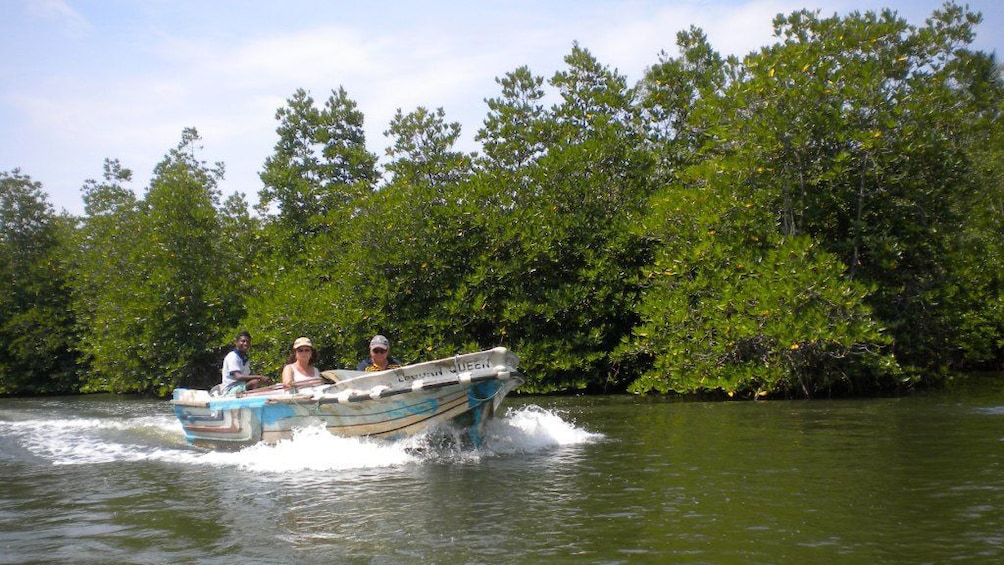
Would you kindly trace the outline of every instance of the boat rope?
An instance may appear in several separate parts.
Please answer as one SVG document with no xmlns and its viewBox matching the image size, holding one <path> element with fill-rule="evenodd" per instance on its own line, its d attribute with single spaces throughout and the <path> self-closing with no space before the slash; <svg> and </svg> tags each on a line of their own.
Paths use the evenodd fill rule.
<svg viewBox="0 0 1004 565">
<path fill-rule="evenodd" d="M 334 394 L 324 392 L 315 394 L 314 399 L 318 404 L 355 402 L 378 399 L 398 395 L 462 384 L 469 384 L 495 380 L 509 380 L 512 374 L 508 371 L 495 371 L 478 375 L 468 372 L 462 373 L 455 378 L 428 381 L 420 379 L 402 386 L 392 387 L 381 385 L 365 390 L 347 389 Z M 493 398 L 502 387 L 489 396 L 486 400 Z"/>
</svg>

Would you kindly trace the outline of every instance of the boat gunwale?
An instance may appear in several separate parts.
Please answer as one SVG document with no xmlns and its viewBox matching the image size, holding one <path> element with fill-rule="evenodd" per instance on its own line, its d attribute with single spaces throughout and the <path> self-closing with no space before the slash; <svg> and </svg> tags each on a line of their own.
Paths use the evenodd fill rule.
<svg viewBox="0 0 1004 565">
<path fill-rule="evenodd" d="M 319 393 L 291 393 L 279 383 L 266 388 L 242 392 L 237 395 L 210 396 L 204 400 L 198 399 L 171 399 L 171 405 L 201 408 L 210 408 L 213 403 L 225 401 L 228 408 L 232 404 L 241 405 L 243 400 L 256 401 L 263 399 L 266 404 L 286 404 L 304 402 L 323 404 L 377 400 L 402 394 L 415 393 L 456 385 L 467 386 L 474 383 L 495 380 L 503 381 L 513 379 L 525 382 L 518 370 L 518 358 L 505 347 L 470 353 L 373 372 L 348 371 L 355 374 L 347 379 L 333 382 L 326 378 L 314 378 L 309 385 L 299 385 L 314 388 L 325 388 Z M 380 383 L 364 388 L 351 387 L 352 382 L 360 379 L 375 380 L 390 374 L 406 375 L 406 371 L 412 371 L 426 367 L 443 365 L 451 361 L 455 364 L 460 359 L 487 354 L 491 360 L 498 354 L 506 361 L 513 359 L 516 363 L 506 364 L 497 364 L 485 368 L 460 372 L 453 376 L 428 380 L 420 379 L 405 381 L 406 386 L 390 386 Z M 185 389 L 180 387 L 175 390 L 207 391 L 205 389 Z M 337 394 L 329 391 L 334 388 L 341 388 Z"/>
</svg>

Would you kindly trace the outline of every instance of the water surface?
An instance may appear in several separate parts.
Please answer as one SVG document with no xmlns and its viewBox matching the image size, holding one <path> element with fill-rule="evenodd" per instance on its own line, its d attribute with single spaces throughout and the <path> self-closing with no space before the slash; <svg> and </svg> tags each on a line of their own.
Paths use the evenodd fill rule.
<svg viewBox="0 0 1004 565">
<path fill-rule="evenodd" d="M 102 396 L 0 400 L 0 563 L 694 563 L 996 563 L 1004 560 L 1004 394 L 983 389 L 873 400 L 698 403 L 625 397 L 509 398 L 507 415 L 496 422 L 481 450 L 460 449 L 447 443 L 381 442 L 340 438 L 306 429 L 292 441 L 230 453 L 211 452 L 188 446 L 167 402 Z"/>
</svg>

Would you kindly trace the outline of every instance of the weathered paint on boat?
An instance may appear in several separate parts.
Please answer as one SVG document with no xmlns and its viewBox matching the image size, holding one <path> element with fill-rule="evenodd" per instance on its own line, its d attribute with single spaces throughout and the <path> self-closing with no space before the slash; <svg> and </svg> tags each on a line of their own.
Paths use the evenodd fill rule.
<svg viewBox="0 0 1004 565">
<path fill-rule="evenodd" d="M 342 370 L 325 371 L 323 375 L 336 383 L 318 380 L 317 384 L 288 391 L 277 386 L 236 396 L 213 397 L 205 390 L 179 388 L 174 391 L 172 405 L 189 442 L 198 446 L 212 448 L 239 448 L 260 442 L 271 443 L 292 437 L 293 430 L 309 426 L 322 425 L 332 434 L 343 436 L 365 436 L 395 439 L 413 435 L 441 422 L 450 421 L 464 425 L 473 443 L 479 444 L 485 421 L 493 416 L 507 394 L 524 382 L 517 372 L 519 360 L 513 352 L 500 348 L 407 366 L 380 372 L 366 372 Z"/>
</svg>

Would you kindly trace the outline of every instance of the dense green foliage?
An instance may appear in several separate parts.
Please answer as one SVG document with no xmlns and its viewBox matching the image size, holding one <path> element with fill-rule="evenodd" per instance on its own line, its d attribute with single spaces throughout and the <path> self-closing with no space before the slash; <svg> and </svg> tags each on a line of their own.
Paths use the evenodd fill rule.
<svg viewBox="0 0 1004 565">
<path fill-rule="evenodd" d="M 264 161 L 255 215 L 240 192 L 220 203 L 221 165 L 210 167 L 198 159 L 198 133 L 190 128 L 159 165 L 142 198 L 126 187 L 132 172 L 107 160 L 103 182 L 85 182 L 83 218 L 55 217 L 40 186 L 18 170 L 0 175 L 0 263 L 5 287 L 0 302 L 0 394 L 93 391 L 165 393 L 177 385 L 212 385 L 223 354 L 237 329 L 251 330 L 257 371 L 276 374 L 294 337 L 308 334 L 319 346 L 323 368 L 354 366 L 374 333 L 390 336 L 396 356 L 409 363 L 502 344 L 520 353 L 529 391 L 609 391 L 703 393 L 742 398 L 861 394 L 931 383 L 955 369 L 999 369 L 1004 361 L 1004 130 L 1004 81 L 994 56 L 969 50 L 979 15 L 949 3 L 918 27 L 887 11 L 824 18 L 804 10 L 774 19 L 776 42 L 740 59 L 718 55 L 699 28 L 677 34 L 678 57 L 663 53 L 635 86 L 576 43 L 549 80 L 522 66 L 502 77 L 477 136 L 481 153 L 459 151 L 461 124 L 449 121 L 443 108 L 398 111 L 387 128 L 385 162 L 367 149 L 363 115 L 342 87 L 320 104 L 300 89 L 278 110 L 275 151 Z"/>
<path fill-rule="evenodd" d="M 79 348 L 90 360 L 84 389 L 167 393 L 184 379 L 215 374 L 216 352 L 240 317 L 239 294 L 240 268 L 221 234 L 232 235 L 224 226 L 215 186 L 223 170 L 208 168 L 194 156 L 199 138 L 195 129 L 185 129 L 181 141 L 156 168 L 150 188 L 141 202 L 120 185 L 132 175 L 114 163 L 106 164 L 105 184 L 90 183 L 86 188 L 87 217 L 80 229 L 79 262 L 73 270 L 75 310 L 78 314 Z"/>
<path fill-rule="evenodd" d="M 21 393 L 48 393 L 72 390 L 77 387 L 76 366 L 76 353 L 72 343 L 73 318 L 66 289 L 66 269 L 61 252 L 70 246 L 65 240 L 71 228 L 67 219 L 55 217 L 39 185 L 16 169 L 9 173 L 0 173 L 0 302 L 0 394 Z"/>
</svg>

